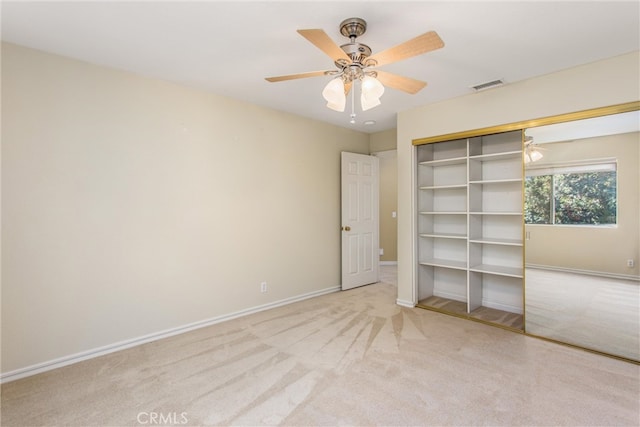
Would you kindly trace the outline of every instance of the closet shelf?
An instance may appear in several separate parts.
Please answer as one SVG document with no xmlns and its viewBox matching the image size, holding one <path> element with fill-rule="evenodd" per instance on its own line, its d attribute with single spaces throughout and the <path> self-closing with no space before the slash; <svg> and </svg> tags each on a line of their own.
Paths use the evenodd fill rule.
<svg viewBox="0 0 640 427">
<path fill-rule="evenodd" d="M 431 258 L 432 259 L 427 259 L 420 262 L 421 265 L 425 265 L 429 266 L 440 267 L 462 270 L 467 270 L 467 263 L 464 261 L 459 261 L 443 259 L 439 259 Z"/>
<path fill-rule="evenodd" d="M 418 235 L 421 237 L 430 238 L 456 239 L 467 239 L 467 235 L 465 234 L 453 233 L 422 233 Z"/>
<path fill-rule="evenodd" d="M 489 244 L 498 245 L 515 246 L 522 247 L 523 244 L 522 240 L 515 239 L 493 238 L 477 237 L 479 238 L 470 238 L 469 241 L 470 243 Z"/>
<path fill-rule="evenodd" d="M 456 189 L 466 189 L 468 185 L 464 184 L 454 184 L 450 185 L 443 185 L 423 186 L 419 187 L 420 190 L 425 190 Z"/>
<path fill-rule="evenodd" d="M 518 178 L 515 178 L 511 179 L 505 179 L 483 180 L 479 180 L 469 181 L 469 184 L 484 185 L 496 184 L 513 183 L 521 183 L 522 179 Z"/>
<path fill-rule="evenodd" d="M 434 160 L 419 162 L 419 165 L 424 166 L 448 166 L 453 165 L 466 164 L 467 160 L 467 157 L 456 157 L 454 158 Z"/>
<path fill-rule="evenodd" d="M 471 215 L 493 215 L 512 216 L 522 216 L 522 212 L 495 212 L 477 211 L 473 211 L 468 213 Z"/>
<path fill-rule="evenodd" d="M 465 215 L 468 213 L 465 211 L 422 211 L 418 213 L 421 215 Z"/>
<path fill-rule="evenodd" d="M 490 154 L 475 155 L 469 156 L 469 160 L 486 161 L 506 160 L 507 159 L 522 158 L 522 151 L 518 150 L 514 151 L 503 152 Z"/>
<path fill-rule="evenodd" d="M 511 267 L 494 265 L 482 264 L 479 265 L 472 266 L 468 269 L 470 271 L 488 274 L 511 277 L 519 278 L 523 278 L 523 268 Z"/>
</svg>

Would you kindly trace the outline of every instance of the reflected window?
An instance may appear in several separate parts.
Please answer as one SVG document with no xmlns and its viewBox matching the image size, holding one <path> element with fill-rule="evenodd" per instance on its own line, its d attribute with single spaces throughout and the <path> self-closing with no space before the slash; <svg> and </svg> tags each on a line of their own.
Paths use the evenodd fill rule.
<svg viewBox="0 0 640 427">
<path fill-rule="evenodd" d="M 617 221 L 617 180 L 616 161 L 586 164 L 557 166 L 552 167 L 531 168 L 527 170 L 525 184 L 525 223 L 530 224 L 577 225 L 615 225 Z"/>
</svg>

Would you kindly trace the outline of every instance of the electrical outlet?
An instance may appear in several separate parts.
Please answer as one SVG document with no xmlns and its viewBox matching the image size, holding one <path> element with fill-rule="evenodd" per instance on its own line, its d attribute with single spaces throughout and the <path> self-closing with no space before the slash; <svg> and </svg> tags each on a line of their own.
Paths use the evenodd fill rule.
<svg viewBox="0 0 640 427">
<path fill-rule="evenodd" d="M 628 259 L 627 262 L 627 267 L 634 267 L 635 263 L 633 259 Z"/>
<path fill-rule="evenodd" d="M 261 282 L 260 287 L 260 289 L 262 293 L 266 293 L 267 291 L 267 282 Z"/>
<path fill-rule="evenodd" d="M 382 248 L 379 249 L 379 254 L 380 256 L 384 255 L 384 249 Z"/>
</svg>

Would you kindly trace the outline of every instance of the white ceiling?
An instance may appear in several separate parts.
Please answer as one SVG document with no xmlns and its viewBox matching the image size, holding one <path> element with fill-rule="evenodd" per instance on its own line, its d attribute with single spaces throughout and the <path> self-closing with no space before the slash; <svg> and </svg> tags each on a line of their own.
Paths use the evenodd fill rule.
<svg viewBox="0 0 640 427">
<path fill-rule="evenodd" d="M 474 92 L 469 86 L 502 78 L 507 84 L 640 49 L 640 2 L 582 1 L 505 1 L 493 2 L 369 1 L 223 2 L 219 1 L 59 2 L 2 2 L 2 40 L 207 90 L 222 95 L 366 132 L 375 132 L 395 127 L 397 112 Z M 338 45 L 348 42 L 339 32 L 339 22 L 352 16 L 367 20 L 368 30 L 358 41 L 369 45 L 375 53 L 434 29 L 445 42 L 445 48 L 380 68 L 387 71 L 428 82 L 428 86 L 415 96 L 388 88 L 381 99 L 382 105 L 366 112 L 357 111 L 357 124 L 349 125 L 349 111 L 339 113 L 326 108 L 321 92 L 330 77 L 319 77 L 274 83 L 265 82 L 264 77 L 335 68 L 329 58 L 297 33 L 297 29 L 322 28 Z M 376 120 L 376 125 L 364 126 L 366 120 Z"/>
</svg>

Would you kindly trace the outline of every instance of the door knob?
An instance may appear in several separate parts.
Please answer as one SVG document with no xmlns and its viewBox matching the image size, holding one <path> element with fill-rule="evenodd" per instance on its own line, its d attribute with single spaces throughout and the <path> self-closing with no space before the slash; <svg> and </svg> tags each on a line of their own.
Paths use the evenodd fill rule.
<svg viewBox="0 0 640 427">
<path fill-rule="evenodd" d="M 346 231 L 350 231 L 352 229 L 348 226 L 344 226 L 343 228 L 342 226 L 342 230 Z"/>
</svg>

